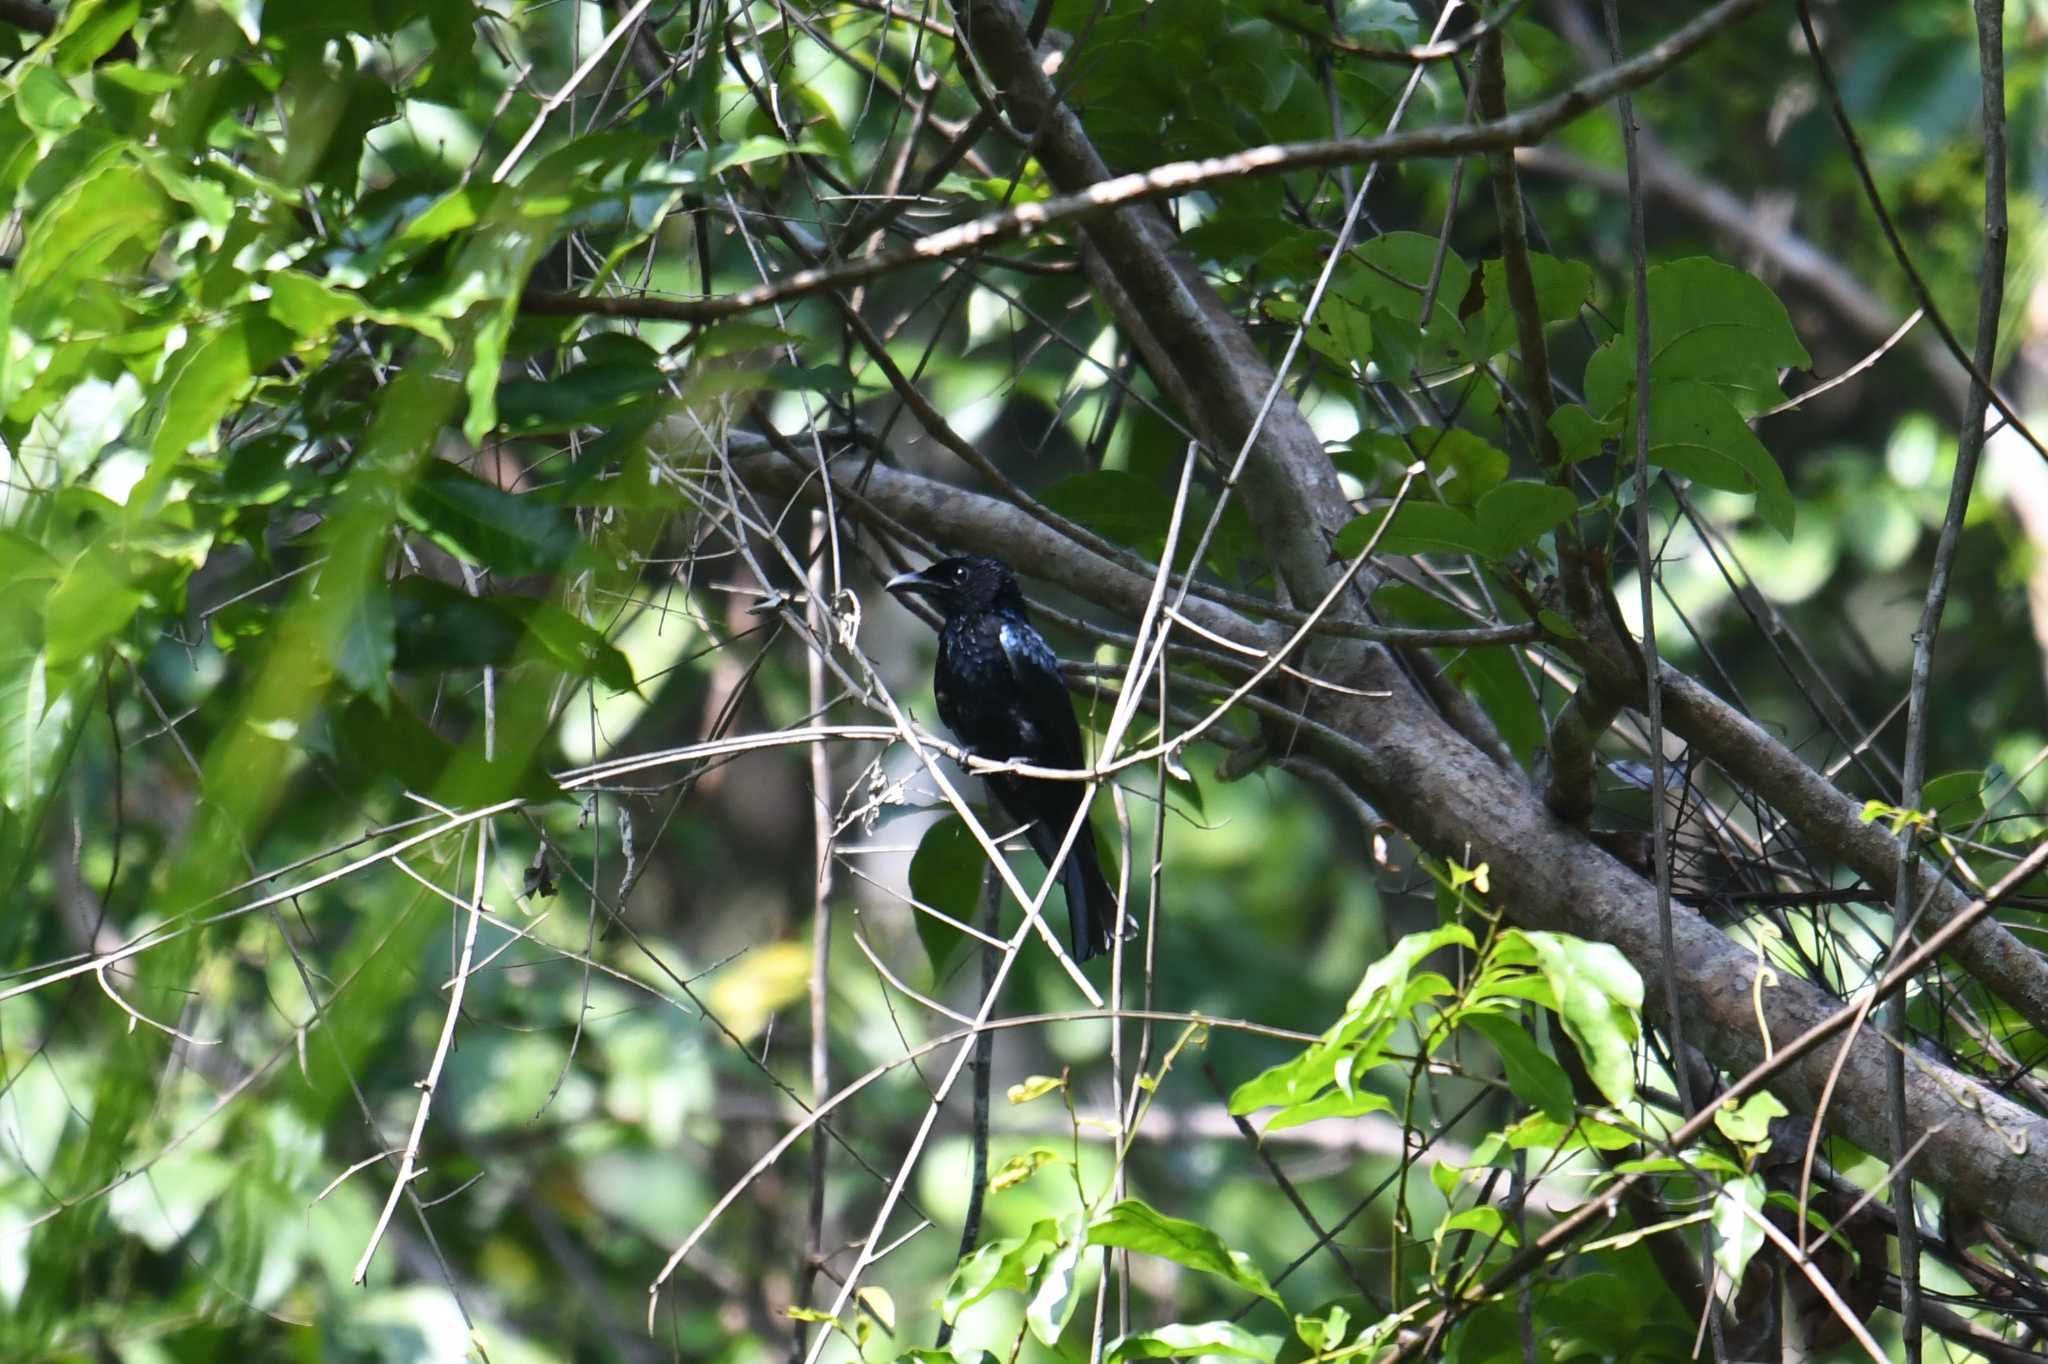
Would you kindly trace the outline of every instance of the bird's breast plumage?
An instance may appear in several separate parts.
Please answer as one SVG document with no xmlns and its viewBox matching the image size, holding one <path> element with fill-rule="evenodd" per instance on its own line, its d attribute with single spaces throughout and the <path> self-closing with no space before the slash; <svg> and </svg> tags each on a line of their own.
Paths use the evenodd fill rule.
<svg viewBox="0 0 2048 1364">
<path fill-rule="evenodd" d="M 994 760 L 1023 759 L 1046 766 L 1073 766 L 1081 761 L 1078 733 L 1052 649 L 1027 621 L 1009 611 L 968 612 L 948 620 L 942 628 L 933 688 L 941 719 L 962 743 L 976 754 Z"/>
<path fill-rule="evenodd" d="M 940 718 L 963 749 L 992 761 L 1022 760 L 1046 768 L 1081 768 L 1085 762 L 1080 728 L 1055 655 L 1045 639 L 1032 627 L 1008 569 L 992 559 L 945 560 L 906 585 L 935 594 L 943 613 L 933 684 Z M 1070 823 L 1083 811 L 1089 788 L 1082 783 L 1031 778 L 1011 773 L 989 773 L 984 781 L 997 806 L 1020 825 L 1034 852 L 1050 867 L 1058 863 Z M 1083 825 L 1068 851 L 1060 874 L 1068 904 L 1074 957 L 1079 961 L 1109 951 L 1123 918 L 1103 874 L 1093 833 Z"/>
</svg>

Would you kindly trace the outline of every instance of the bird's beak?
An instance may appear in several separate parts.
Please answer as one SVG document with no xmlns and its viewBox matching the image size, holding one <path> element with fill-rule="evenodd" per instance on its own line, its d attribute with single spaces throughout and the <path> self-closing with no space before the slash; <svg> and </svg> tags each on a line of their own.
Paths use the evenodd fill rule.
<svg viewBox="0 0 2048 1364">
<path fill-rule="evenodd" d="M 924 593 L 931 593 L 939 590 L 939 585 L 926 577 L 919 571 L 909 571 L 894 576 L 884 584 L 885 590 L 893 595 Z"/>
</svg>

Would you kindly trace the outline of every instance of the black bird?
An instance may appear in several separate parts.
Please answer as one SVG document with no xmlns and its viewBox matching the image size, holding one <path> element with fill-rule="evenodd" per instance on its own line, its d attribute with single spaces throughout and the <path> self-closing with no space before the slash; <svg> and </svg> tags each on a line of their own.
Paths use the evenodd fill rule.
<svg viewBox="0 0 2048 1364">
<path fill-rule="evenodd" d="M 1041 767 L 1071 769 L 1086 766 L 1079 728 L 1052 649 L 1028 620 L 1025 602 L 1011 569 L 997 558 L 980 556 L 946 559 L 892 578 L 885 587 L 892 594 L 924 594 L 942 615 L 934 681 L 939 716 L 967 750 L 990 761 L 1020 760 Z M 1102 870 L 1092 829 L 1083 821 L 1061 875 L 1069 909 L 1071 953 L 1078 963 L 1109 951 L 1115 929 L 1123 920 Z M 1089 792 L 1087 784 L 995 773 L 984 776 L 987 786 L 1006 815 L 1023 825 L 1030 846 L 1050 869 L 1072 819 Z"/>
</svg>

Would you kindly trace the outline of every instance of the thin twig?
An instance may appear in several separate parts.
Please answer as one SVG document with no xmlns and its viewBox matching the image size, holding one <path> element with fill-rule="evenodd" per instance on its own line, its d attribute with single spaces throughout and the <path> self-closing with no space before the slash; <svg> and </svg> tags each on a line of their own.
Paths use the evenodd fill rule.
<svg viewBox="0 0 2048 1364">
<path fill-rule="evenodd" d="M 1662 1145 L 1669 1152 L 1682 1151 L 1713 1125 L 1716 1113 L 1767 1086 L 1772 1078 L 1836 1035 L 1857 1025 L 1873 1004 L 1889 998 L 1971 926 L 2048 864 L 2048 842 L 2043 842 L 1985 893 L 1894 965 L 1864 999 L 1833 1012 L 1772 1052 L 1723 1091 L 1718 1104 L 1695 1114 L 1666 1138 Z M 1461 1312 L 1464 1304 L 1487 1301 L 1517 1282 L 1595 1222 L 1605 1217 L 1615 1195 L 1645 1176 L 1631 1172 L 1609 1187 L 1608 1196 L 1587 1201 L 1502 1265 L 1486 1282 L 1464 1295 L 1459 1304 L 1438 1310 L 1424 1325 L 1406 1333 L 1378 1362 L 1384 1364 L 1413 1358 L 1428 1340 L 1437 1338 Z"/>
<path fill-rule="evenodd" d="M 482 913 L 485 878 L 489 863 L 489 825 L 481 825 L 477 831 L 476 868 L 454 980 L 436 1048 L 426 1076 L 419 1084 L 419 1098 L 413 1122 L 401 1156 L 399 1170 L 364 1249 L 352 1273 L 352 1282 L 360 1286 L 366 1279 L 368 1269 L 402 1194 L 421 1172 L 417 1160 L 433 1101 L 447 1057 L 452 1049 L 469 976 Z"/>
<path fill-rule="evenodd" d="M 1970 391 L 1962 416 L 1956 464 L 1917 631 L 1914 635 L 1900 807 L 1915 810 L 1921 798 L 1929 743 L 1928 704 L 1933 652 L 1938 637 L 1962 527 L 1983 448 L 2005 284 L 2007 240 L 2005 87 L 2002 42 L 2003 0 L 1976 0 L 1985 168 L 1983 248 L 1977 330 Z M 1923 1345 L 1918 1216 L 1913 1184 L 1905 1073 L 1909 1004 L 1903 991 L 1886 1008 L 1885 1027 L 1894 1042 L 1888 1057 L 1887 1085 L 1892 1114 L 1894 1149 L 1901 1153 L 1891 1172 L 1892 1203 L 1897 1216 L 1902 1339 L 1908 1364 L 1919 1364 Z M 1908 819 L 1900 829 L 1891 954 L 1896 957 L 1905 949 L 1916 913 L 1912 868 L 1919 858 L 1920 825 Z M 1800 14 L 1811 40 L 1810 23 L 1803 3 Z"/>
<path fill-rule="evenodd" d="M 1951 355 L 1972 376 L 1973 392 L 1980 389 L 2018 436 L 2044 458 L 2048 458 L 2048 449 L 1993 385 L 1986 365 L 1978 363 L 1965 349 L 1936 306 L 1933 296 L 1908 252 L 1885 205 L 1837 85 L 1834 74 L 1815 29 L 1807 0 L 1796 0 L 1800 26 L 1817 76 L 1879 227 L 1916 300 Z M 1983 60 L 1982 24 L 1984 10 L 1979 6 L 1980 64 Z M 2001 91 L 2003 87 L 2002 50 L 1996 59 Z M 1991 67 L 1984 67 L 1984 82 L 1991 81 Z M 1983 283 L 1989 288 L 1992 277 L 1986 275 Z M 2002 142 L 2002 109 L 1998 123 Z M 2003 276 L 1997 280 L 2002 293 Z"/>
<path fill-rule="evenodd" d="M 1723 0 L 1632 60 L 1589 77 L 1563 92 L 1495 123 L 1462 125 L 1377 137 L 1266 145 L 1220 157 L 1173 163 L 1103 181 L 1081 192 L 1027 204 L 923 237 L 909 246 L 836 265 L 801 270 L 773 282 L 729 294 L 696 299 L 653 299 L 624 296 L 593 297 L 530 290 L 521 298 L 521 310 L 546 315 L 623 317 L 655 321 L 708 322 L 810 294 L 850 287 L 917 263 L 975 251 L 1061 223 L 1089 218 L 1123 206 L 1200 189 L 1230 180 L 1313 168 L 1495 151 L 1530 144 L 1618 93 L 1654 79 L 1761 4 L 1763 0 Z"/>
<path fill-rule="evenodd" d="M 821 741 L 810 747 L 814 844 L 814 869 L 811 978 L 809 983 L 810 1073 L 812 1105 L 822 1102 L 831 1091 L 829 1015 L 834 847 L 832 776 L 829 745 Z M 806 654 L 809 713 L 821 715 L 826 707 L 825 669 L 820 650 L 828 648 L 836 630 L 826 600 L 824 528 L 829 512 L 812 512 L 811 567 L 807 613 L 815 641 Z M 821 1136 L 812 1142 L 806 1246 L 793 1300 L 807 1306 L 818 1267 L 824 1260 L 826 1203 L 829 1143 Z M 794 1334 L 792 1360 L 800 1359 L 808 1345 L 806 1324 L 798 1320 Z"/>
<path fill-rule="evenodd" d="M 1648 259 L 1645 218 L 1645 195 L 1637 146 L 1638 130 L 1631 98 L 1623 93 L 1617 100 L 1617 116 L 1622 130 L 1628 185 L 1632 295 L 1634 306 L 1634 508 L 1641 631 L 1639 645 L 1645 665 L 1652 830 L 1652 863 L 1660 941 L 1661 979 L 1674 1076 L 1683 1116 L 1690 1118 L 1697 1110 L 1679 991 L 1673 922 L 1670 811 L 1667 797 L 1663 694 L 1654 591 L 1655 562 L 1649 508 L 1652 378 L 1650 302 L 1647 281 Z M 1612 62 L 1621 60 L 1621 39 L 1617 0 L 1602 0 Z M 1726 1357 L 1722 1317 L 1708 1301 L 1705 1314 L 1717 1361 Z M 1702 1261 L 1711 1262 L 1711 1230 L 1702 1227 Z"/>
<path fill-rule="evenodd" d="M 1304 1200 L 1292 1181 L 1267 1149 L 1256 1130 L 1244 1116 L 1228 1109 L 1229 1093 L 1210 1061 L 1205 1058 L 1202 1064 L 1204 1074 L 1240 1134 L 1262 1163 L 1297 1213 L 1316 1237 L 1316 1243 L 1325 1249 L 1343 1272 L 1367 1301 L 1375 1301 L 1375 1293 L 1362 1274 L 1337 1245 L 1331 1232 L 1325 1229 Z"/>
<path fill-rule="evenodd" d="M 991 1096 L 994 1030 L 984 1029 L 976 1031 L 971 1066 L 974 1072 L 970 1140 L 969 1199 L 962 1223 L 957 1260 L 965 1260 L 977 1247 L 989 1173 L 990 1101 Z M 983 872 L 983 930 L 992 936 L 998 932 L 1000 923 L 1001 886 L 991 872 Z M 998 947 L 984 945 L 981 955 L 982 967 L 981 989 L 984 999 L 993 991 L 1001 955 Z M 954 1323 L 942 1320 L 933 1347 L 945 1351 L 953 1334 Z"/>
</svg>

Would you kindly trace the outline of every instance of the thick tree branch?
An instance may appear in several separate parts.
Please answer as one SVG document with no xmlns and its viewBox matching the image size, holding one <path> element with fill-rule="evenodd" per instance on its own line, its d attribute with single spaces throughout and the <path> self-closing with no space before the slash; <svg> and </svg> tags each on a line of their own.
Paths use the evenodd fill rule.
<svg viewBox="0 0 2048 1364">
<path fill-rule="evenodd" d="M 1318 672 L 1388 696 L 1372 699 L 1317 693 L 1311 713 L 1357 742 L 1328 759 L 1373 804 L 1424 846 L 1465 862 L 1488 862 L 1517 921 L 1613 943 L 1647 975 L 1657 972 L 1662 943 L 1652 886 L 1552 817 L 1526 783 L 1499 768 L 1443 723 L 1381 647 L 1343 644 L 1318 661 Z M 1099 260 L 1090 273 L 1111 276 L 1122 294 L 1112 307 L 1139 313 L 1170 346 L 1147 349 L 1147 364 L 1174 374 L 1195 398 L 1194 425 L 1221 450 L 1254 441 L 1239 493 L 1295 601 L 1318 598 L 1333 574 L 1322 531 L 1349 512 L 1319 444 L 1285 394 L 1270 404 L 1272 372 L 1202 279 L 1174 257 L 1163 223 L 1148 211 L 1125 209 L 1090 221 L 1084 230 Z M 1916 1057 L 1906 1096 L 1916 1130 L 1930 1135 L 1919 1157 L 1922 1176 L 1950 1198 L 2033 1241 L 2048 1239 L 2048 1210 L 2027 1186 L 2048 1173 L 2048 1123 L 1974 1081 Z M 1718 1066 L 1747 1072 L 1780 1040 L 1819 1024 L 1836 1010 L 1836 1001 L 1809 982 L 1782 977 L 1760 989 L 1755 956 L 1688 909 L 1675 905 L 1671 930 L 1678 974 L 1701 1042 Z M 1004 0 L 980 0 L 963 7 L 961 29 L 1021 125 L 1038 129 L 1041 162 L 1069 194 L 1107 175 L 1078 121 L 1052 94 L 1016 14 Z M 1846 1044 L 1828 1124 L 1871 1152 L 1890 1150 L 1882 1042 L 1860 1034 Z M 1782 1096 L 1812 1111 L 1832 1067 L 1826 1049 L 1814 1049 L 1787 1066 L 1774 1083 Z M 1830 822 L 1839 837 L 1866 827 L 1837 804 Z M 1101 567 L 1072 561 L 1050 577 L 1074 578 Z M 1722 5 L 1708 12 L 1723 22 L 1746 9 Z M 1626 695 L 1640 691 L 1640 677 L 1628 668 Z M 1648 1006 L 1653 1019 L 1665 1011 L 1655 997 Z M 1679 707 L 1666 703 L 1675 730 Z M 1066 547 L 1056 557 L 1082 558 Z"/>
<path fill-rule="evenodd" d="M 1764 729 L 1689 676 L 1667 665 L 1662 669 L 1664 717 L 1671 730 L 1781 814 L 1812 849 L 1852 869 L 1870 885 L 1874 899 L 1889 899 L 1896 888 L 1897 844 L 1883 828 L 1861 819 L 1861 806 Z M 2048 972 L 2040 957 L 1995 920 L 1985 919 L 1963 936 L 1953 950 L 1957 961 L 2038 1029 L 2048 1030 Z M 1947 922 L 1969 904 L 1969 896 L 1923 860 L 1916 861 L 1914 896 L 1936 925 Z M 1644 703 L 1640 678 L 1619 661 L 1587 658 L 1604 683 L 1630 697 L 1632 704 Z"/>
<path fill-rule="evenodd" d="M 1562 821 L 1583 828 L 1593 812 L 1598 772 L 1597 742 L 1619 715 L 1622 703 L 1609 691 L 1590 682 L 1581 685 L 1553 717 L 1537 775 L 1543 784 L 1545 805 Z"/>
<path fill-rule="evenodd" d="M 1660 960 L 1654 889 L 1641 877 L 1550 816 L 1530 788 L 1461 739 L 1409 689 L 1383 699 L 1344 699 L 1316 711 L 1321 724 L 1342 729 L 1351 742 L 1329 745 L 1308 727 L 1302 740 L 1368 800 L 1422 845 L 1469 862 L 1485 862 L 1517 922 L 1614 943 L 1648 975 Z M 1916 1054 L 1906 1098 L 1916 1132 L 1934 1132 L 1915 1161 L 1922 1181 L 2032 1243 L 2048 1245 L 2048 1207 L 2034 1193 L 2048 1173 L 2048 1122 L 1974 1080 Z M 1773 984 L 1757 986 L 1757 957 L 1682 904 L 1673 904 L 1674 966 L 1689 1010 L 1687 1031 L 1723 1069 L 1745 1073 L 1807 1029 L 1839 1023 L 1840 1003 L 1810 983 L 1778 973 Z M 1011 506 L 912 475 L 879 468 L 863 492 L 876 506 L 909 525 L 927 525 L 1010 558 L 1026 571 L 1129 614 L 1141 611 L 1151 586 L 1143 577 L 1089 554 Z M 1890 1149 L 1884 1043 L 1872 1035 L 1853 1039 L 1827 1115 L 1828 1126 L 1873 1153 Z M 1832 1046 L 1809 1047 L 1771 1083 L 1779 1096 L 1811 1112 L 1836 1057 Z M 749 457 L 735 462 L 736 473 L 763 486 L 793 491 L 805 486 L 804 473 L 783 460 Z M 1667 716 L 1674 724 L 1699 685 L 1666 668 Z M 1241 619 L 1205 603 L 1204 624 L 1247 642 L 1257 637 Z M 1660 1023 L 1664 1009 L 1654 993 L 1646 1009 Z M 1359 652 L 1385 657 L 1384 650 L 1362 645 Z"/>
</svg>

